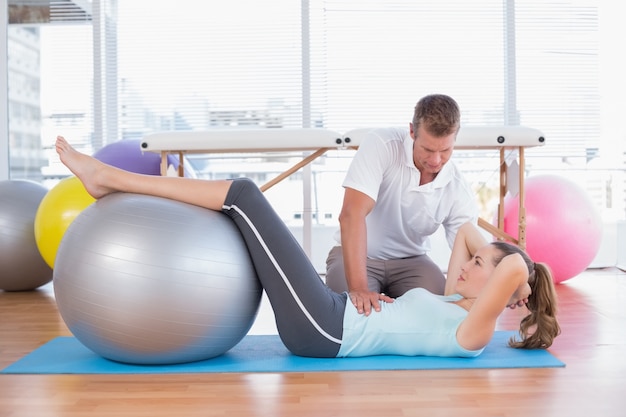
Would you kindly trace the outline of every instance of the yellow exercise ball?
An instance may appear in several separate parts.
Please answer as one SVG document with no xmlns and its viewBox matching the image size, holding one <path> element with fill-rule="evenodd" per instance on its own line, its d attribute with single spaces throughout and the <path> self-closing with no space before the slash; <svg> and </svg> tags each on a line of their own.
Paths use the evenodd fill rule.
<svg viewBox="0 0 626 417">
<path fill-rule="evenodd" d="M 53 269 L 57 251 L 66 230 L 75 218 L 87 207 L 96 200 L 88 194 L 83 185 L 77 177 L 73 176 L 63 179 L 46 193 L 37 210 L 34 223 L 34 228 L 36 244 L 42 257 L 49 266 Z"/>
</svg>

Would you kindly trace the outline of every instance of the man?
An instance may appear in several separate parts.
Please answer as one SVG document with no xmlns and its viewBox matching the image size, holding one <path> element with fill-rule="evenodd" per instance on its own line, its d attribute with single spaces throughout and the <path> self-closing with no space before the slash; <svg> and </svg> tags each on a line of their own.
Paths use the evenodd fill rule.
<svg viewBox="0 0 626 417">
<path fill-rule="evenodd" d="M 443 224 L 448 242 L 451 247 L 458 229 L 465 222 L 477 222 L 478 208 L 472 191 L 456 166 L 450 161 L 460 124 L 460 110 L 455 100 L 443 94 L 432 94 L 419 99 L 408 130 L 399 128 L 373 129 L 362 142 L 351 164 L 343 184 L 345 191 L 343 204 L 339 217 L 340 228 L 339 245 L 331 249 L 327 259 L 326 283 L 337 292 L 348 291 L 351 300 L 359 312 L 369 315 L 372 309 L 380 310 L 380 301 L 390 301 L 412 288 L 423 287 L 436 294 L 444 294 L 445 278 L 441 269 L 427 254 L 430 247 L 429 237 Z"/>
</svg>

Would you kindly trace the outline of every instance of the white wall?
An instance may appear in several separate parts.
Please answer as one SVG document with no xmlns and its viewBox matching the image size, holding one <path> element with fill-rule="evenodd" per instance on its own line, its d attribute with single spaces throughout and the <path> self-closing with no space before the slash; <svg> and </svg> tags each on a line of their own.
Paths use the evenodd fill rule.
<svg viewBox="0 0 626 417">
<path fill-rule="evenodd" d="M 626 271 L 626 221 L 618 222 L 616 229 L 617 239 L 617 261 L 616 266 L 621 269 Z"/>
<path fill-rule="evenodd" d="M 603 225 L 603 232 L 601 244 L 596 256 L 589 266 L 589 268 L 598 268 L 613 267 L 616 265 L 618 254 L 618 246 L 617 241 L 618 235 L 616 222 L 605 222 Z"/>
</svg>

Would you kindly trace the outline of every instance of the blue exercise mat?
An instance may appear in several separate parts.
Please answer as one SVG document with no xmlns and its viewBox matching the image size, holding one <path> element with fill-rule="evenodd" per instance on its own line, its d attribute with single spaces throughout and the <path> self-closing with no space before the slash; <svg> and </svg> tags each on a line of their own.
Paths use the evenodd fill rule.
<svg viewBox="0 0 626 417">
<path fill-rule="evenodd" d="M 507 341 L 515 333 L 500 331 L 495 333 L 494 338 L 479 357 L 470 359 L 460 358 L 377 356 L 357 358 L 339 358 L 325 359 L 298 357 L 288 352 L 277 335 L 248 335 L 236 346 L 221 356 L 203 361 L 171 365 L 134 365 L 120 363 L 106 359 L 94 353 L 73 337 L 57 337 L 1 371 L 4 374 L 162 374 L 166 373 L 289 372 L 357 371 L 374 370 L 413 370 L 458 369 L 523 368 L 564 367 L 564 363 L 545 350 L 528 350 L 514 349 L 507 346 Z"/>
</svg>

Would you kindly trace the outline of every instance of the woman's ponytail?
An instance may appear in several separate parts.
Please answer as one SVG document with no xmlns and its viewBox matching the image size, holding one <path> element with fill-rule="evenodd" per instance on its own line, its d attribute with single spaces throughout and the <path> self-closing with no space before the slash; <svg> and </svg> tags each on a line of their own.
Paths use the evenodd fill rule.
<svg viewBox="0 0 626 417">
<path fill-rule="evenodd" d="M 551 271 L 546 264 L 540 263 L 532 263 L 533 270 L 530 274 L 528 282 L 532 292 L 528 299 L 527 307 L 530 312 L 530 314 L 523 318 L 520 324 L 519 336 L 519 340 L 514 337 L 509 341 L 510 347 L 528 349 L 547 348 L 551 346 L 555 338 L 560 334 L 561 330 L 556 317 L 557 311 L 557 297 L 553 282 Z"/>
</svg>

